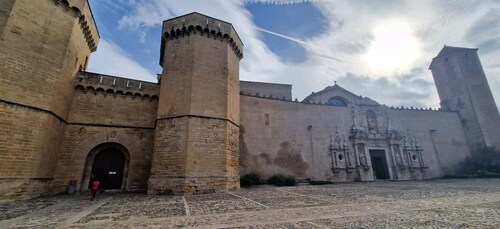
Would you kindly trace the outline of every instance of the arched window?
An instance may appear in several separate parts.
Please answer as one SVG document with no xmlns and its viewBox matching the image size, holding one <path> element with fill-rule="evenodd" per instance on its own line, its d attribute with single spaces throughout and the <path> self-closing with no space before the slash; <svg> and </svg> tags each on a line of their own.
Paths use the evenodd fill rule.
<svg viewBox="0 0 500 229">
<path fill-rule="evenodd" d="M 329 105 L 340 106 L 347 106 L 347 104 L 345 100 L 346 99 L 344 99 L 340 97 L 333 97 L 329 99 L 328 102 Z"/>
</svg>

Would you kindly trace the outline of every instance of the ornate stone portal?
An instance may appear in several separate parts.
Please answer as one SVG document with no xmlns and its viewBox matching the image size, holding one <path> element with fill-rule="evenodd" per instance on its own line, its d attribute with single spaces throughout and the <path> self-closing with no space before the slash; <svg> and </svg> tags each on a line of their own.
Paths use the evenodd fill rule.
<svg viewBox="0 0 500 229">
<path fill-rule="evenodd" d="M 356 112 L 352 111 L 353 117 L 353 123 L 348 136 L 349 143 L 346 140 L 345 135 L 339 133 L 338 128 L 335 132 L 335 137 L 330 136 L 329 152 L 331 159 L 331 166 L 334 176 L 334 180 L 344 180 L 369 181 L 377 179 L 406 180 L 423 179 L 426 167 L 424 161 L 423 154 L 423 150 L 416 137 L 411 134 L 408 129 L 406 135 L 402 135 L 400 131 L 391 126 L 389 119 L 384 123 L 380 123 L 386 128 L 380 127 L 376 112 L 367 109 L 366 114 L 366 126 L 362 119 L 359 126 Z M 379 172 L 378 177 L 375 172 L 381 169 L 386 171 Z M 382 172 L 387 174 L 381 175 Z"/>
</svg>

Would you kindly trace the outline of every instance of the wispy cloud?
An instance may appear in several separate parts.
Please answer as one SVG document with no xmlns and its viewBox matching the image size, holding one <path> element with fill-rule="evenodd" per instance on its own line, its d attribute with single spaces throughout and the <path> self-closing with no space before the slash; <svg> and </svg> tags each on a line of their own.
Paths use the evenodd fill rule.
<svg viewBox="0 0 500 229">
<path fill-rule="evenodd" d="M 129 78 L 134 79 L 143 80 L 151 82 L 157 82 L 156 75 L 150 70 L 145 68 L 139 64 L 134 59 L 134 58 L 120 47 L 112 42 L 106 40 L 101 38 L 98 49 L 91 57 L 89 63 L 89 67 L 88 71 L 112 75 L 120 76 Z"/>
</svg>

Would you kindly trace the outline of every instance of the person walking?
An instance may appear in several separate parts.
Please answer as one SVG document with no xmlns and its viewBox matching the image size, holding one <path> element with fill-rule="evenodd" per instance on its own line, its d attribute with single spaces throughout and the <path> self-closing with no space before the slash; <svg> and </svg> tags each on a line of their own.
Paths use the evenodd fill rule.
<svg viewBox="0 0 500 229">
<path fill-rule="evenodd" d="M 92 201 L 96 198 L 96 194 L 99 188 L 99 185 L 100 183 L 97 178 L 92 182 L 91 195 L 91 201 Z"/>
</svg>

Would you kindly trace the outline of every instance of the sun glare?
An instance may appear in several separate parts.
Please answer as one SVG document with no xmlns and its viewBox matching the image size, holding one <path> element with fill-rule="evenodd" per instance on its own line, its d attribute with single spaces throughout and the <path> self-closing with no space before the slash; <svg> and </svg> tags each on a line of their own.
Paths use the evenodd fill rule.
<svg viewBox="0 0 500 229">
<path fill-rule="evenodd" d="M 420 53 L 420 45 L 418 40 L 415 36 L 410 26 L 404 23 L 391 21 L 391 22 L 382 23 L 373 28 L 373 32 L 374 38 L 369 49 L 364 58 L 365 60 L 373 70 L 379 73 L 391 73 L 403 70 L 410 65 L 413 61 L 417 59 Z"/>
</svg>

